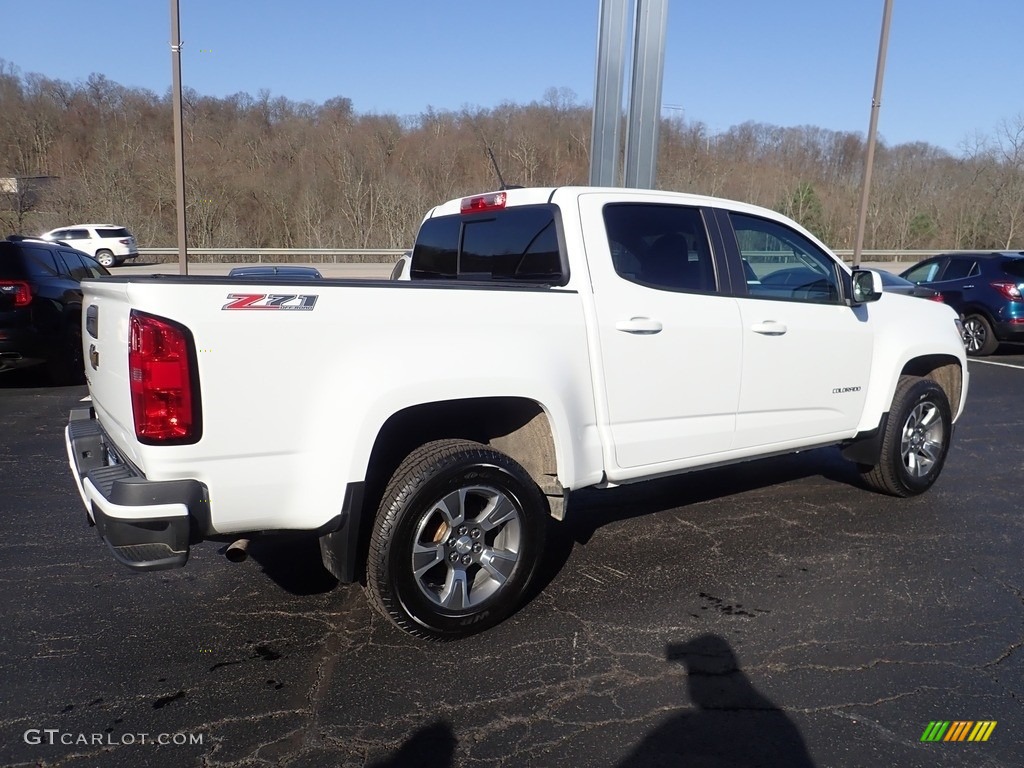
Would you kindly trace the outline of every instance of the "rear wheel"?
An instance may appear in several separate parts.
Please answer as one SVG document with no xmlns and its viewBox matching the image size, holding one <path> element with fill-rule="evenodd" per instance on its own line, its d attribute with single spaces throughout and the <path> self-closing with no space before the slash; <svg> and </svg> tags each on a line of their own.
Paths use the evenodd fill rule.
<svg viewBox="0 0 1024 768">
<path fill-rule="evenodd" d="M 367 562 L 367 592 L 372 605 L 400 629 L 416 636 L 436 640 L 454 640 L 497 625 L 517 608 L 537 568 L 544 544 L 548 512 L 546 499 L 527 472 L 512 458 L 481 444 L 459 439 L 430 442 L 410 454 L 395 471 L 383 496 L 373 528 Z"/>
<path fill-rule="evenodd" d="M 112 252 L 108 250 L 104 249 L 96 252 L 95 258 L 99 264 L 106 268 L 110 268 L 114 266 L 118 263 Z"/>
<path fill-rule="evenodd" d="M 971 356 L 984 356 L 991 355 L 997 348 L 999 343 L 988 320 L 983 315 L 975 314 L 966 317 L 963 323 L 963 336 L 967 354 Z"/>
<path fill-rule="evenodd" d="M 931 487 L 940 474 L 947 455 L 952 429 L 951 409 L 945 393 L 933 380 L 904 375 L 897 386 L 883 438 L 882 447 L 878 462 L 875 466 L 861 465 L 862 477 L 869 486 L 884 493 L 904 497 L 920 494 Z"/>
</svg>

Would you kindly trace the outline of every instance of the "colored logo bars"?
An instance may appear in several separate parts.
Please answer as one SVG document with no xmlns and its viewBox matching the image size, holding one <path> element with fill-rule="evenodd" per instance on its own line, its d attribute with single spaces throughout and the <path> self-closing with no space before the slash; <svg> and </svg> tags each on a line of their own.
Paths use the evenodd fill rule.
<svg viewBox="0 0 1024 768">
<path fill-rule="evenodd" d="M 988 740 L 997 724 L 997 721 L 931 721 L 922 734 L 920 741 L 925 742 L 937 742 L 941 741 L 954 742 L 961 742 L 965 741 L 980 742 Z"/>
</svg>

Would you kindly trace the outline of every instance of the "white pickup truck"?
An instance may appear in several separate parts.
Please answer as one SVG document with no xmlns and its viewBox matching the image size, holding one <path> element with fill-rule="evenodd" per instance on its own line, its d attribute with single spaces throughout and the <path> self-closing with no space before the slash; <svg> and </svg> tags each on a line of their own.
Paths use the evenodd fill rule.
<svg viewBox="0 0 1024 768">
<path fill-rule="evenodd" d="M 878 273 L 849 269 L 806 230 L 773 211 L 725 200 L 668 192 L 590 188 L 532 188 L 484 194 L 440 204 L 426 215 L 415 243 L 409 281 L 285 280 L 158 276 L 83 280 L 83 348 L 92 405 L 72 412 L 65 435 L 71 468 L 90 518 L 118 561 L 139 571 L 183 566 L 193 545 L 205 540 L 226 542 L 302 532 L 319 538 L 324 566 L 341 581 L 363 581 L 371 603 L 398 627 L 423 638 L 454 639 L 496 624 L 516 608 L 536 570 L 550 517 L 564 518 L 572 489 L 611 486 L 837 443 L 862 470 L 866 485 L 901 497 L 923 492 L 936 481 L 947 455 L 954 423 L 964 407 L 969 376 L 957 316 L 947 305 L 882 291 Z"/>
</svg>

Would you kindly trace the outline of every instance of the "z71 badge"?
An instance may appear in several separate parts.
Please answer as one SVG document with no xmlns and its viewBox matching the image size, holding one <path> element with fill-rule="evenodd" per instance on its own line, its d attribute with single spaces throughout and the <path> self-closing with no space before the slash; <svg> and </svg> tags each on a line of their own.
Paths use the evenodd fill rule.
<svg viewBox="0 0 1024 768">
<path fill-rule="evenodd" d="M 223 306 L 221 310 L 275 310 L 312 311 L 319 295 L 262 294 L 239 294 L 233 293 L 226 296 L 231 301 Z"/>
</svg>

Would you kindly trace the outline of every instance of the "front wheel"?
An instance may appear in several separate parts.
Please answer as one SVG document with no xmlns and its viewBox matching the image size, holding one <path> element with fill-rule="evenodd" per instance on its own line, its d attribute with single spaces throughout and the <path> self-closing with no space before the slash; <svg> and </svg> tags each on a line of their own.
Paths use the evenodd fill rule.
<svg viewBox="0 0 1024 768">
<path fill-rule="evenodd" d="M 548 512 L 546 499 L 528 473 L 510 457 L 481 444 L 463 440 L 440 440 L 423 445 L 408 456 L 393 474 L 382 498 L 371 537 L 367 563 L 367 591 L 371 604 L 397 627 L 413 635 L 434 640 L 454 640 L 497 625 L 517 608 L 539 564 L 544 544 Z"/>
<path fill-rule="evenodd" d="M 902 497 L 920 494 L 930 488 L 940 474 L 948 452 L 952 430 L 951 409 L 945 392 L 932 380 L 904 375 L 900 380 L 895 393 L 884 435 L 878 463 L 873 466 L 863 465 L 861 469 L 864 481 L 875 490 Z"/>
</svg>

